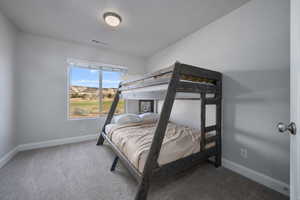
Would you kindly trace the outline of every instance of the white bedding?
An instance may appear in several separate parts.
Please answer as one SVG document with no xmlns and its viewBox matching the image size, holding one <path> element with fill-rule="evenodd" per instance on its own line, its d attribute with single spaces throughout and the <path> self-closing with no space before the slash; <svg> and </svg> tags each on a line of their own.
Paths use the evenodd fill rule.
<svg viewBox="0 0 300 200">
<path fill-rule="evenodd" d="M 146 124 L 140 123 L 133 124 L 120 125 L 114 124 L 109 124 L 104 128 L 108 136 L 112 141 L 126 156 L 137 169 L 142 172 L 145 164 L 148 153 L 150 148 L 156 125 L 155 123 L 150 123 Z M 170 122 L 168 126 L 161 150 L 160 155 L 158 159 L 158 163 L 160 166 L 187 156 L 200 151 L 200 141 L 201 135 L 199 130 L 190 128 L 182 125 L 175 124 Z M 206 148 L 210 147 L 212 145 L 208 145 Z"/>
</svg>

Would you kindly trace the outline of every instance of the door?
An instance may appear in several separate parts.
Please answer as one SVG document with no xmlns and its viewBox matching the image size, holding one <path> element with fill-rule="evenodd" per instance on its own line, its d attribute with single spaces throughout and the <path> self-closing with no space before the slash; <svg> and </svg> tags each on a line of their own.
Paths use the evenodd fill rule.
<svg viewBox="0 0 300 200">
<path fill-rule="evenodd" d="M 300 124 L 300 0 L 291 0 L 291 61 L 290 76 L 291 80 L 290 84 L 291 90 L 290 89 L 291 95 L 291 121 L 296 123 L 299 128 Z M 290 150 L 291 154 L 290 159 L 290 200 L 300 200 L 300 136 L 298 130 L 298 134 L 291 136 L 291 143 Z"/>
</svg>

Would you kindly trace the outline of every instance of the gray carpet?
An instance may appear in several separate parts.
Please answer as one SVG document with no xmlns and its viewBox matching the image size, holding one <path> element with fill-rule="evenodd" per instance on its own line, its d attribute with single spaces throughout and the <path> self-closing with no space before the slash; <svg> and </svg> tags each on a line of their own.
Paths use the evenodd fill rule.
<svg viewBox="0 0 300 200">
<path fill-rule="evenodd" d="M 0 171 L 0 199 L 3 200 L 133 200 L 136 188 L 136 182 L 129 174 L 124 167 L 118 164 L 116 172 L 110 173 L 109 169 L 114 157 L 108 146 L 98 147 L 93 142 L 80 143 L 24 152 L 20 153 L 5 166 Z M 215 169 L 212 165 L 206 163 L 181 176 L 159 182 L 154 183 L 149 195 L 149 200 L 251 200 L 285 200 L 289 198 L 243 177 L 224 168 Z"/>
</svg>

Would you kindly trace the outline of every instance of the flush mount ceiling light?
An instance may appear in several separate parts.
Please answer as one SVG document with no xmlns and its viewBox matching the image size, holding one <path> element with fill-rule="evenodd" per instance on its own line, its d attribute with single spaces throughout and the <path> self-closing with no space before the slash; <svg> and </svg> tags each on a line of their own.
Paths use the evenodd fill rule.
<svg viewBox="0 0 300 200">
<path fill-rule="evenodd" d="M 121 15 L 116 14 L 118 13 L 111 12 L 107 12 L 103 14 L 103 18 L 106 24 L 112 27 L 116 27 L 119 26 L 122 20 L 120 16 Z"/>
</svg>

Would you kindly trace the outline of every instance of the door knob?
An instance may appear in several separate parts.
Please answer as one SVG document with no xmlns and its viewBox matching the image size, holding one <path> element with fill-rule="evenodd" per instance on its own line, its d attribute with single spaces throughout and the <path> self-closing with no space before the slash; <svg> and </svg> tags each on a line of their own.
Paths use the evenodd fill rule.
<svg viewBox="0 0 300 200">
<path fill-rule="evenodd" d="M 287 125 L 285 123 L 279 122 L 281 123 L 278 123 L 277 127 L 279 132 L 283 133 L 287 131 L 291 134 L 294 135 L 296 135 L 296 124 L 293 122 L 291 122 L 291 123 Z"/>
</svg>

